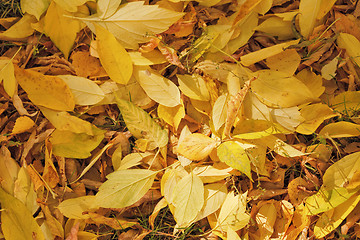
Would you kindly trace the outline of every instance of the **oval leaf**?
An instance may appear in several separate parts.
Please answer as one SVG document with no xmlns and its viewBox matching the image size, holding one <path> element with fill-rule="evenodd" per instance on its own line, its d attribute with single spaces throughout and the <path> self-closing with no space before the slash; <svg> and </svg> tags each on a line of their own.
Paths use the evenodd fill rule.
<svg viewBox="0 0 360 240">
<path fill-rule="evenodd" d="M 177 152 L 189 159 L 194 160 L 201 160 L 207 157 L 211 152 L 218 144 L 219 143 L 215 140 L 209 137 L 199 133 L 195 133 L 185 137 L 178 146 Z"/>
<path fill-rule="evenodd" d="M 340 122 L 332 123 L 327 125 L 323 128 L 321 130 L 319 133 L 319 136 L 335 138 L 348 137 L 355 137 L 360 135 L 360 125 L 354 123 L 342 121 Z"/>
</svg>

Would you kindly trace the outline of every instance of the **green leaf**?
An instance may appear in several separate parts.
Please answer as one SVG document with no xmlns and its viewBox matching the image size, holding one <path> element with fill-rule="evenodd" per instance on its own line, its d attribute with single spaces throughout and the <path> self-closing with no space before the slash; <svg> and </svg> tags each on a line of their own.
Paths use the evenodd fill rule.
<svg viewBox="0 0 360 240">
<path fill-rule="evenodd" d="M 33 217 L 31 213 L 27 208 L 21 201 L 7 193 L 0 187 L 0 198 L 1 206 L 3 210 L 1 213 L 1 228 L 4 236 L 6 240 L 20 240 L 18 239 L 27 240 L 31 240 L 35 239 L 40 240 L 45 240 L 44 236 L 39 226 Z"/>
<path fill-rule="evenodd" d="M 145 169 L 127 169 L 125 170 L 118 170 L 108 175 L 107 176 L 108 180 L 101 185 L 97 194 L 94 205 L 97 207 L 112 208 L 121 208 L 129 206 L 133 204 L 146 194 L 152 185 L 157 172 Z"/>
<path fill-rule="evenodd" d="M 217 149 L 217 154 L 219 158 L 222 162 L 224 162 L 231 167 L 240 171 L 246 175 L 251 179 L 251 167 L 249 158 L 244 148 L 241 147 L 237 142 L 233 141 L 229 141 L 222 143 Z"/>
<path fill-rule="evenodd" d="M 120 110 L 127 127 L 132 134 L 137 138 L 144 138 L 149 140 L 159 148 L 166 146 L 168 142 L 168 136 L 167 131 L 163 130 L 150 116 L 148 113 L 143 110 L 132 103 L 121 99 L 117 99 L 117 104 Z"/>
</svg>

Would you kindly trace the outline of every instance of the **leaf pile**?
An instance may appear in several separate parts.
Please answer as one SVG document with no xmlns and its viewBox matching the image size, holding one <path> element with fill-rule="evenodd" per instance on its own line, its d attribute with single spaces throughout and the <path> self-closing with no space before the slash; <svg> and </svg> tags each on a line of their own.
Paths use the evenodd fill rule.
<svg viewBox="0 0 360 240">
<path fill-rule="evenodd" d="M 332 239 L 360 237 L 360 146 L 359 142 L 360 80 L 360 5 L 348 0 L 206 0 L 123 1 L 119 0 L 20 0 L 22 18 L 1 17 L 0 98 L 0 169 L 1 237 L 8 239 L 213 239 Z M 170 216 L 171 227 L 165 228 L 160 224 Z"/>
</svg>

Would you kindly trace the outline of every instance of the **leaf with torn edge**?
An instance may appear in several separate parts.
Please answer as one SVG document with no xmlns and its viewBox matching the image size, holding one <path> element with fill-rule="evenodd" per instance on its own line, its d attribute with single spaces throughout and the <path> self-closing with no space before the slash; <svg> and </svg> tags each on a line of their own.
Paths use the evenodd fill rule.
<svg viewBox="0 0 360 240">
<path fill-rule="evenodd" d="M 194 133 L 185 137 L 178 146 L 177 151 L 180 154 L 191 160 L 201 160 L 207 157 L 211 152 L 218 144 L 218 141 L 202 134 L 198 133 Z"/>
<path fill-rule="evenodd" d="M 185 14 L 161 8 L 157 5 L 144 5 L 144 1 L 139 1 L 135 2 L 131 2 L 121 5 L 114 14 L 106 18 L 101 18 L 96 14 L 86 18 L 81 18 L 89 27 L 92 31 L 96 33 L 94 24 L 98 24 L 106 29 L 116 37 L 116 38 L 125 48 L 134 49 L 138 49 L 138 43 L 143 43 L 149 40 L 148 36 L 154 35 L 163 32 L 184 15 Z"/>
<path fill-rule="evenodd" d="M 105 70 L 108 74 L 110 78 L 116 82 L 124 85 L 128 83 L 132 74 L 133 70 L 133 66 L 132 61 L 130 56 L 125 49 L 108 30 L 99 25 L 95 24 L 96 33 L 97 39 L 97 51 L 99 55 L 100 61 Z"/>
<path fill-rule="evenodd" d="M 173 192 L 173 203 L 175 207 L 174 217 L 179 227 L 186 227 L 190 225 L 195 219 L 198 214 L 202 208 L 204 203 L 204 186 L 201 180 L 198 176 L 191 172 L 191 173 L 181 179 L 176 185 Z"/>
<path fill-rule="evenodd" d="M 168 136 L 167 131 L 162 129 L 150 116 L 148 113 L 143 110 L 132 103 L 121 99 L 117 99 L 117 104 L 120 110 L 127 127 L 132 134 L 137 138 L 142 138 L 147 139 L 153 144 L 160 148 L 166 146 L 168 142 Z"/>
<path fill-rule="evenodd" d="M 7 193 L 0 187 L 0 198 L 1 206 L 3 210 L 1 214 L 1 228 L 4 236 L 7 240 L 30 239 L 34 239 L 30 236 L 34 236 L 38 240 L 45 240 L 44 236 L 39 226 L 33 217 L 31 212 L 27 208 L 21 201 Z"/>
<path fill-rule="evenodd" d="M 128 169 L 124 170 L 118 170 L 106 176 L 108 180 L 101 185 L 98 192 L 95 197 L 95 201 L 93 207 L 116 208 L 121 208 L 129 206 L 133 204 L 146 194 L 152 185 L 157 172 L 149 170 L 143 169 Z"/>
<path fill-rule="evenodd" d="M 173 107 L 177 106 L 181 104 L 180 97 L 180 92 L 177 86 L 171 81 L 150 68 L 151 67 L 136 67 L 134 70 L 134 74 L 135 78 L 150 98 L 159 103 L 167 107 Z"/>
</svg>

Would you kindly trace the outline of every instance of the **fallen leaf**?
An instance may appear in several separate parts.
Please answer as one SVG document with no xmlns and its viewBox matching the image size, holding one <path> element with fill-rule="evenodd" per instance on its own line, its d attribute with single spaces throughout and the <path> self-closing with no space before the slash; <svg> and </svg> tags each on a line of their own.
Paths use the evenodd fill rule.
<svg viewBox="0 0 360 240">
<path fill-rule="evenodd" d="M 198 133 L 194 133 L 185 137 L 178 146 L 177 151 L 180 154 L 184 156 L 189 159 L 199 161 L 207 157 L 211 152 L 218 144 L 216 140 L 202 134 Z"/>
<path fill-rule="evenodd" d="M 26 116 L 22 116 L 22 117 L 17 118 L 15 122 L 14 128 L 12 130 L 12 134 L 17 134 L 29 131 L 35 124 L 34 121 L 30 118 Z"/>
</svg>

